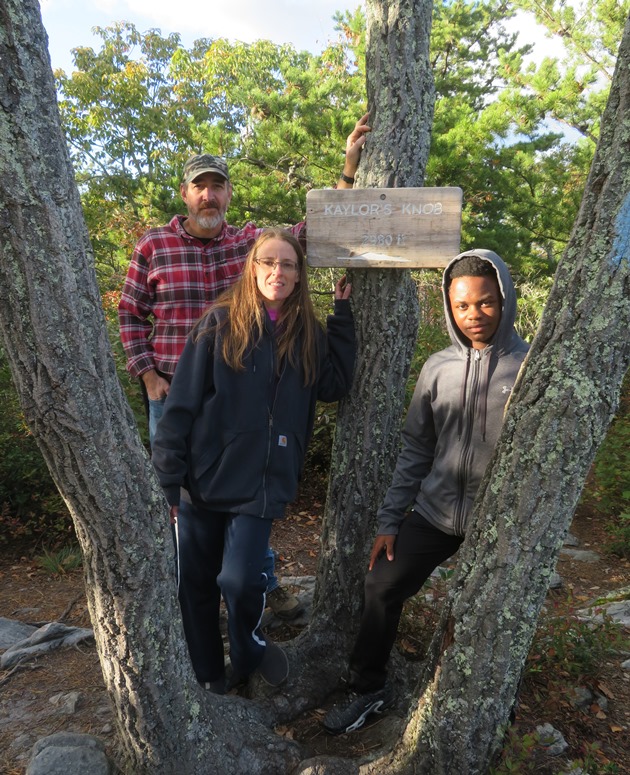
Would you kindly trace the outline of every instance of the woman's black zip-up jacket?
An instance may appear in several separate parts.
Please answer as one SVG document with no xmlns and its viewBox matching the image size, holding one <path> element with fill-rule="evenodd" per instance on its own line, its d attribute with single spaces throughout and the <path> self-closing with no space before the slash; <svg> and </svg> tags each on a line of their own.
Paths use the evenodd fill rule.
<svg viewBox="0 0 630 775">
<path fill-rule="evenodd" d="M 335 313 L 327 318 L 327 334 L 320 330 L 319 361 L 316 383 L 305 386 L 301 367 L 295 369 L 286 361 L 278 375 L 276 371 L 276 353 L 272 325 L 268 319 L 259 343 L 245 354 L 243 371 L 234 371 L 222 360 L 220 336 L 213 324 L 194 341 L 189 337 L 178 363 L 153 444 L 153 462 L 170 506 L 180 504 L 180 486 L 188 491 L 192 500 L 214 511 L 246 514 L 266 518 L 284 517 L 285 505 L 294 500 L 307 446 L 313 427 L 316 400 L 331 402 L 342 398 L 350 390 L 356 351 L 354 327 L 349 300 L 335 300 Z"/>
</svg>

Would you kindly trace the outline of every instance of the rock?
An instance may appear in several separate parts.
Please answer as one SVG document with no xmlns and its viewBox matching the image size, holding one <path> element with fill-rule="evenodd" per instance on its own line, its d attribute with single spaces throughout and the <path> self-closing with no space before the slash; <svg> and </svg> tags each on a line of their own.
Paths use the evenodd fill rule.
<svg viewBox="0 0 630 775">
<path fill-rule="evenodd" d="M 625 601 L 611 603 L 601 606 L 602 610 L 616 622 L 622 626 L 630 629 L 630 600 Z M 593 617 L 593 621 L 600 622 L 603 618 L 603 614 L 597 614 Z"/>
<path fill-rule="evenodd" d="M 568 532 L 563 542 L 564 546 L 569 546 L 574 547 L 579 546 L 579 539 L 575 536 L 572 533 Z"/>
<path fill-rule="evenodd" d="M 39 615 L 41 611 L 41 607 L 22 607 L 13 611 L 14 615 L 19 617 L 33 619 L 37 618 L 36 615 Z"/>
<path fill-rule="evenodd" d="M 561 558 L 565 559 L 569 558 L 576 561 L 591 563 L 597 563 L 601 558 L 596 552 L 588 550 L 582 550 L 563 547 L 560 552 Z"/>
<path fill-rule="evenodd" d="M 93 775 L 109 775 L 112 771 L 102 742 L 93 736 L 74 733 L 59 733 L 37 740 L 31 752 L 31 758 L 26 770 L 26 775 L 64 775 L 86 773 Z"/>
<path fill-rule="evenodd" d="M 37 628 L 19 621 L 0 617 L 0 650 L 5 650 L 17 643 L 30 637 Z"/>
<path fill-rule="evenodd" d="M 551 576 L 549 587 L 551 589 L 556 589 L 561 588 L 563 584 L 561 576 L 558 573 L 554 572 Z"/>
<path fill-rule="evenodd" d="M 547 754 L 551 756 L 557 756 L 562 754 L 568 747 L 568 745 L 562 734 L 548 723 L 535 727 L 539 737 L 539 743 L 544 749 Z"/>
<path fill-rule="evenodd" d="M 630 587 L 622 587 L 604 594 L 596 598 L 592 601 L 591 605 L 600 605 L 609 602 L 630 602 Z"/>
<path fill-rule="evenodd" d="M 630 628 L 630 587 L 625 587 L 609 593 L 590 602 L 587 608 L 582 609 L 578 612 L 578 616 L 585 621 L 602 622 L 604 613 L 623 627 Z"/>
<path fill-rule="evenodd" d="M 58 622 L 51 622 L 33 631 L 27 638 L 13 644 L 0 658 L 0 669 L 6 669 L 23 660 L 33 656 L 38 656 L 63 646 L 71 646 L 89 638 L 93 638 L 93 629 L 69 627 Z"/>
<path fill-rule="evenodd" d="M 571 689 L 568 693 L 568 697 L 571 703 L 577 708 L 584 710 L 588 709 L 592 703 L 594 699 L 593 693 L 586 687 L 579 686 Z"/>
<path fill-rule="evenodd" d="M 623 661 L 621 665 L 622 669 L 630 671 L 630 659 Z"/>
<path fill-rule="evenodd" d="M 49 702 L 59 708 L 60 712 L 66 715 L 71 715 L 75 713 L 77 705 L 80 699 L 80 693 L 76 691 L 66 693 L 60 693 L 49 698 Z"/>
</svg>

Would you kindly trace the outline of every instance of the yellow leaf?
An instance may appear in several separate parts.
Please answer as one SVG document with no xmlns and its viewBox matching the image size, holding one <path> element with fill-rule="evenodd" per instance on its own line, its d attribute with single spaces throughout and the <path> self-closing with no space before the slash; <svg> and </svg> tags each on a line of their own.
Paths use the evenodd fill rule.
<svg viewBox="0 0 630 775">
<path fill-rule="evenodd" d="M 604 695 L 610 699 L 614 699 L 614 695 L 612 691 L 604 684 L 600 682 L 597 685 L 600 690 Z"/>
</svg>

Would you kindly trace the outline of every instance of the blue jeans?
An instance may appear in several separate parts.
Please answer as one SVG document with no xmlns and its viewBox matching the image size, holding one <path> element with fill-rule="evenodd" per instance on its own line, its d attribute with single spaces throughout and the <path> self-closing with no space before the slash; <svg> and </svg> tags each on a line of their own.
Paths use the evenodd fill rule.
<svg viewBox="0 0 630 775">
<path fill-rule="evenodd" d="M 152 446 L 158 423 L 163 414 L 165 402 L 166 398 L 156 400 L 148 399 L 149 405 L 149 433 L 150 443 Z M 271 592 L 279 586 L 278 578 L 275 574 L 275 553 L 272 548 L 268 546 L 264 562 L 263 572 L 266 574 L 268 580 L 267 589 L 267 593 Z M 174 533 L 173 537 L 175 541 Z"/>
<path fill-rule="evenodd" d="M 148 398 L 149 408 L 149 434 L 150 444 L 153 444 L 158 423 L 163 414 L 165 401 L 165 398 L 154 400 Z"/>
</svg>

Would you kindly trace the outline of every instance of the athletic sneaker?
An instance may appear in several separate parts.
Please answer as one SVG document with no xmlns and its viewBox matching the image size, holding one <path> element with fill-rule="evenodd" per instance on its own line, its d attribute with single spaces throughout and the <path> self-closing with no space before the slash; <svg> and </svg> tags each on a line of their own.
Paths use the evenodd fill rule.
<svg viewBox="0 0 630 775">
<path fill-rule="evenodd" d="M 304 607 L 297 597 L 280 585 L 267 594 L 267 603 L 275 615 L 279 618 L 285 620 L 291 620 L 297 617 L 304 611 Z"/>
<path fill-rule="evenodd" d="M 352 691 L 346 700 L 332 708 L 325 717 L 323 721 L 324 728 L 331 734 L 341 734 L 355 731 L 362 727 L 370 714 L 380 713 L 393 705 L 395 700 L 393 689 L 388 683 L 383 688 L 369 693 L 361 694 Z"/>
</svg>

